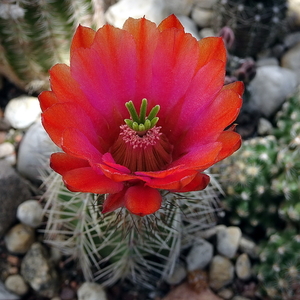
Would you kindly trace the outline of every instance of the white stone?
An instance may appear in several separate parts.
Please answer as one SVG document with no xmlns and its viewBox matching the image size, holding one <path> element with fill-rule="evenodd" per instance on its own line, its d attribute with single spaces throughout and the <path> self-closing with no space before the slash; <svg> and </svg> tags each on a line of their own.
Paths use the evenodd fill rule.
<svg viewBox="0 0 300 300">
<path fill-rule="evenodd" d="M 190 13 L 191 12 L 194 0 L 171 0 L 173 1 L 168 0 L 164 0 L 165 5 L 168 14 L 184 15 L 188 16 Z"/>
<path fill-rule="evenodd" d="M 141 18 L 145 16 L 148 19 L 158 24 L 166 17 L 168 16 L 168 14 L 164 1 L 158 0 L 121 0 L 113 5 L 109 7 L 105 14 L 106 21 L 110 24 L 116 27 L 122 28 L 123 25 L 127 18 L 131 17 L 136 18 Z"/>
<path fill-rule="evenodd" d="M 188 271 L 192 271 L 198 269 L 202 269 L 206 267 L 210 262 L 212 258 L 213 254 L 213 247 L 210 243 L 203 239 L 198 238 L 200 239 L 197 239 L 196 243 L 191 249 L 188 254 L 186 258 L 187 268 Z"/>
<path fill-rule="evenodd" d="M 289 15 L 295 20 L 295 24 L 299 26 L 300 24 L 300 0 L 288 0 L 288 15 Z"/>
<path fill-rule="evenodd" d="M 6 247 L 9 251 L 13 253 L 22 254 L 26 253 L 33 243 L 35 238 L 34 235 L 34 230 L 30 227 L 26 225 L 22 224 L 17 224 L 9 230 L 9 232 L 5 235 L 4 239 L 6 246 Z"/>
<path fill-rule="evenodd" d="M 197 25 L 203 28 L 208 27 L 210 27 L 212 22 L 213 16 L 213 12 L 210 10 L 204 9 L 197 7 L 195 7 L 192 12 L 192 14 L 191 16 Z"/>
<path fill-rule="evenodd" d="M 11 126 L 17 129 L 24 129 L 28 127 L 38 119 L 39 119 L 41 111 L 38 99 L 36 97 L 26 96 L 21 96 L 10 100 L 7 105 L 4 112 L 5 119 L 6 119 L 10 122 Z"/>
<path fill-rule="evenodd" d="M 247 254 L 246 253 L 242 253 L 244 254 L 239 255 L 236 261 L 235 268 L 236 273 L 239 279 L 244 280 L 248 280 L 251 276 L 252 275 L 251 264 L 250 260 Z"/>
<path fill-rule="evenodd" d="M 189 33 L 198 40 L 200 39 L 200 34 L 199 36 L 198 30 L 196 26 L 196 25 L 193 20 L 186 16 L 177 16 L 179 20 L 182 24 L 186 33 Z"/>
<path fill-rule="evenodd" d="M 219 290 L 220 289 L 226 285 L 231 283 L 233 281 L 234 275 L 234 267 L 230 260 L 227 258 L 220 255 L 215 255 L 217 256 L 214 256 L 210 265 L 209 272 L 209 286 L 215 290 Z"/>
<path fill-rule="evenodd" d="M 20 298 L 21 297 L 17 295 L 8 291 L 5 287 L 4 282 L 3 284 L 0 280 L 0 300 L 19 300 Z"/>
<path fill-rule="evenodd" d="M 173 285 L 179 284 L 187 275 L 187 272 L 185 266 L 181 263 L 177 263 L 175 266 L 173 274 L 166 278 L 165 280 L 168 284 Z"/>
<path fill-rule="evenodd" d="M 263 66 L 258 68 L 257 67 L 256 75 L 249 85 L 249 90 L 251 94 L 250 102 L 266 117 L 268 118 L 272 116 L 278 110 L 285 100 L 295 92 L 298 82 L 297 75 L 291 70 L 277 66 Z"/>
<path fill-rule="evenodd" d="M 78 300 L 107 300 L 107 297 L 105 292 L 102 286 L 98 284 L 89 282 L 85 282 L 78 290 L 77 292 Z"/>
<path fill-rule="evenodd" d="M 241 231 L 239 227 L 231 226 L 224 229 L 219 230 L 217 234 L 217 249 L 218 253 L 225 256 L 229 258 L 233 258 L 235 255 L 237 251 L 239 244 L 241 236 Z"/>
<path fill-rule="evenodd" d="M 213 29 L 211 28 L 202 28 L 199 33 L 201 39 L 202 38 L 211 37 L 215 37 L 216 35 Z"/>
<path fill-rule="evenodd" d="M 21 296 L 25 295 L 28 291 L 29 290 L 29 286 L 27 284 L 24 280 L 22 276 L 18 274 L 14 274 L 16 275 L 9 275 L 5 281 L 5 285 L 8 290 L 16 294 L 17 295 Z"/>
<path fill-rule="evenodd" d="M 258 122 L 258 126 L 257 130 L 258 134 L 262 136 L 267 135 L 271 135 L 273 132 L 273 128 L 272 123 L 268 120 L 264 118 L 260 118 Z"/>
<path fill-rule="evenodd" d="M 25 177 L 32 180 L 36 180 L 40 179 L 41 173 L 40 173 L 45 167 L 45 165 L 51 154 L 56 150 L 54 143 L 50 139 L 48 135 L 42 126 L 40 120 L 31 126 L 26 133 L 21 142 L 18 153 L 17 170 Z"/>
<path fill-rule="evenodd" d="M 1 158 L 11 155 L 15 152 L 15 148 L 14 147 L 11 143 L 7 142 L 3 142 L 5 143 L 0 144 L 0 158 Z"/>
<path fill-rule="evenodd" d="M 43 217 L 43 209 L 41 205 L 38 201 L 34 200 L 27 200 L 19 205 L 17 211 L 17 217 L 20 221 L 20 222 L 29 226 L 33 228 L 39 227 L 41 225 Z"/>
<path fill-rule="evenodd" d="M 248 239 L 249 238 L 242 237 L 240 240 L 239 248 L 242 252 L 246 253 L 252 258 L 258 258 L 258 246 L 253 241 Z"/>
</svg>

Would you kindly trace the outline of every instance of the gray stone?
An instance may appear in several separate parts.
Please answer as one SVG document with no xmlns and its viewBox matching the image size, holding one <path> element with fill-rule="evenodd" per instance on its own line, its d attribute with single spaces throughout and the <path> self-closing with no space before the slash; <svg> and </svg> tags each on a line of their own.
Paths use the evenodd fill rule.
<svg viewBox="0 0 300 300">
<path fill-rule="evenodd" d="M 14 294 L 6 289 L 4 284 L 0 281 L 0 300 L 18 300 L 21 298 L 18 295 Z"/>
<path fill-rule="evenodd" d="M 288 13 L 291 17 L 295 24 L 295 26 L 300 26 L 300 4 L 299 0 L 289 0 L 288 3 Z"/>
<path fill-rule="evenodd" d="M 165 279 L 166 282 L 171 285 L 175 285 L 178 284 L 183 281 L 183 279 L 187 276 L 187 272 L 185 266 L 181 263 L 177 263 L 175 266 L 173 274 Z"/>
<path fill-rule="evenodd" d="M 241 296 L 235 296 L 231 299 L 234 300 L 249 300 L 251 299 Z"/>
<path fill-rule="evenodd" d="M 266 57 L 268 58 L 263 58 L 259 59 L 256 63 L 256 67 L 269 66 L 277 66 L 279 65 L 279 61 L 274 57 Z"/>
<path fill-rule="evenodd" d="M 78 300 L 107 300 L 107 298 L 106 293 L 101 285 L 95 283 L 85 282 L 78 290 L 77 292 Z"/>
<path fill-rule="evenodd" d="M 255 259 L 258 258 L 258 246 L 253 241 L 248 239 L 244 237 L 243 236 L 240 240 L 239 248 L 242 252 L 247 253 L 250 257 Z"/>
<path fill-rule="evenodd" d="M 212 258 L 213 254 L 213 247 L 210 243 L 203 239 L 198 238 L 195 245 L 193 246 L 192 247 L 188 254 L 186 258 L 187 268 L 188 271 L 192 271 L 198 269 L 202 269 L 206 267 L 210 262 Z"/>
<path fill-rule="evenodd" d="M 16 212 L 18 205 L 31 196 L 29 186 L 24 179 L 19 176 L 8 162 L 0 160 L 0 215 L 0 237 L 5 233 L 7 229 L 11 226 L 16 219 Z"/>
<path fill-rule="evenodd" d="M 239 244 L 241 236 L 241 231 L 239 227 L 231 226 L 224 229 L 219 230 L 217 234 L 217 249 L 218 253 L 223 255 L 229 258 L 233 258 L 235 255 L 237 251 Z"/>
<path fill-rule="evenodd" d="M 194 0 L 194 2 L 195 6 L 196 6 L 206 9 L 213 9 L 215 4 L 217 4 L 218 0 Z"/>
<path fill-rule="evenodd" d="M 192 12 L 192 14 L 191 16 L 195 23 L 199 26 L 203 28 L 208 27 L 210 27 L 213 19 L 213 11 L 207 9 L 203 9 L 199 7 L 195 7 Z"/>
<path fill-rule="evenodd" d="M 17 211 L 17 217 L 20 221 L 20 222 L 29 226 L 33 228 L 39 227 L 41 225 L 43 217 L 43 209 L 41 205 L 38 201 L 34 200 L 27 200 L 19 205 Z"/>
<path fill-rule="evenodd" d="M 294 46 L 298 43 L 300 42 L 300 32 L 298 31 L 299 32 L 294 32 L 287 35 L 285 37 L 283 42 L 285 47 L 288 48 L 290 48 Z"/>
<path fill-rule="evenodd" d="M 225 257 L 220 255 L 215 255 L 217 256 L 214 256 L 210 265 L 209 272 L 209 285 L 212 289 L 216 290 L 220 289 L 228 284 L 232 283 L 234 276 L 234 267 L 230 260 L 229 259 Z"/>
<path fill-rule="evenodd" d="M 27 131 L 20 144 L 18 154 L 17 171 L 25 177 L 31 180 L 36 181 L 40 179 L 42 170 L 44 169 L 50 156 L 56 149 L 54 143 L 50 139 L 48 135 L 42 126 L 40 120 L 31 126 Z"/>
<path fill-rule="evenodd" d="M 186 33 L 189 33 L 198 40 L 200 39 L 200 38 L 197 27 L 196 26 L 192 19 L 186 16 L 177 16 L 180 21 L 184 27 Z"/>
<path fill-rule="evenodd" d="M 297 74 L 298 78 L 298 82 L 300 82 L 299 78 L 300 74 L 300 42 L 298 43 L 287 51 L 282 57 L 281 61 L 281 65 L 284 69 L 285 68 L 292 70 Z"/>
<path fill-rule="evenodd" d="M 248 280 L 252 275 L 251 263 L 249 258 L 247 254 L 245 253 L 242 254 L 238 256 L 235 266 L 235 270 L 237 275 L 239 279 L 244 280 Z"/>
<path fill-rule="evenodd" d="M 292 71 L 288 69 L 277 66 L 265 66 L 257 68 L 256 75 L 249 85 L 249 90 L 251 94 L 250 101 L 264 116 L 268 118 L 277 112 L 277 111 L 286 99 L 294 93 L 296 89 L 298 81 L 296 74 Z"/>
<path fill-rule="evenodd" d="M 273 134 L 273 128 L 272 123 L 268 120 L 264 118 L 260 118 L 258 122 L 258 126 L 257 131 L 260 136 L 270 135 Z"/>
<path fill-rule="evenodd" d="M 121 0 L 113 5 L 109 7 L 105 14 L 106 21 L 110 24 L 116 27 L 121 28 L 128 17 L 138 18 L 142 18 L 144 15 L 148 19 L 158 24 L 166 17 L 168 16 L 168 14 L 164 1 L 158 0 L 146 0 L 148 1 L 140 0 Z"/>
<path fill-rule="evenodd" d="M 57 292 L 58 284 L 58 275 L 53 265 L 49 259 L 46 251 L 43 246 L 39 243 L 34 243 L 29 250 L 25 256 L 22 261 L 21 268 L 21 275 L 37 293 L 37 294 L 41 296 L 50 298 L 55 296 Z"/>
<path fill-rule="evenodd" d="M 33 243 L 35 239 L 35 234 L 34 230 L 30 227 L 26 225 L 22 224 L 18 224 L 14 226 L 7 232 L 7 233 L 4 238 L 5 244 L 8 250 L 13 253 L 21 254 L 25 254 L 31 246 Z"/>
<path fill-rule="evenodd" d="M 223 299 L 231 299 L 233 297 L 234 293 L 232 289 L 226 288 L 224 288 L 219 291 L 218 292 L 218 296 L 219 296 Z"/>
<path fill-rule="evenodd" d="M 5 109 L 4 114 L 5 118 L 8 120 L 12 127 L 19 129 L 24 129 L 28 127 L 36 121 L 40 116 L 41 111 L 38 99 L 35 97 L 24 95 L 10 100 Z"/>
<path fill-rule="evenodd" d="M 5 285 L 8 290 L 16 294 L 17 295 L 21 296 L 25 295 L 28 291 L 29 290 L 29 286 L 27 284 L 24 280 L 22 276 L 18 274 L 14 275 L 9 275 L 5 281 Z"/>
<path fill-rule="evenodd" d="M 215 37 L 216 35 L 213 29 L 211 28 L 202 28 L 199 33 L 201 39 L 202 38 L 211 37 Z"/>
</svg>

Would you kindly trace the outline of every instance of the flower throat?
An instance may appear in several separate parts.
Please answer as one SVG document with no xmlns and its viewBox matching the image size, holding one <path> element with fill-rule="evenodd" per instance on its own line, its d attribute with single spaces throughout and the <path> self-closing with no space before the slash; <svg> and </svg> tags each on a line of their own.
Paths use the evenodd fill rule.
<svg viewBox="0 0 300 300">
<path fill-rule="evenodd" d="M 155 126 L 159 120 L 157 114 L 160 109 L 159 105 L 154 106 L 146 117 L 148 103 L 147 99 L 143 99 L 140 108 L 140 113 L 138 114 L 132 101 L 125 103 L 125 105 L 130 115 L 130 119 L 124 119 L 125 124 L 120 126 L 120 133 L 118 138 L 110 149 L 110 152 L 116 162 L 128 168 L 133 172 L 138 171 L 158 171 L 164 169 L 166 165 L 172 161 L 172 146 L 164 134 L 160 132 L 161 127 Z"/>
</svg>

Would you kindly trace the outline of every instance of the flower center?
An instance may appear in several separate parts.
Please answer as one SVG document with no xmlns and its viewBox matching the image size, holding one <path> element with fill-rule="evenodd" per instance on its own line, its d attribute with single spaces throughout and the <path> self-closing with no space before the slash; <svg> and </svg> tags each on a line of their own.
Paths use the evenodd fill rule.
<svg viewBox="0 0 300 300">
<path fill-rule="evenodd" d="M 131 118 L 124 120 L 126 124 L 120 126 L 120 133 L 118 138 L 110 149 L 110 152 L 117 163 L 125 166 L 133 172 L 138 171 L 156 171 L 161 170 L 172 161 L 172 146 L 164 134 L 160 132 L 161 127 L 156 126 L 159 119 L 156 115 L 160 109 L 159 105 L 154 106 L 146 118 L 147 104 L 147 100 L 143 98 L 141 105 L 139 116 L 131 100 L 125 104 L 129 112 Z"/>
</svg>

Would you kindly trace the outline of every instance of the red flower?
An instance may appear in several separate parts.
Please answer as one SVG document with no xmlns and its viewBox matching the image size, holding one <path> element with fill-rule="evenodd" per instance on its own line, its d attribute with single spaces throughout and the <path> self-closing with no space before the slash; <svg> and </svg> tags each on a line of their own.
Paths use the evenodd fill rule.
<svg viewBox="0 0 300 300">
<path fill-rule="evenodd" d="M 50 71 L 51 91 L 45 91 L 39 97 L 43 113 L 42 118 L 43 125 L 52 139 L 63 151 L 51 155 L 51 167 L 62 176 L 65 184 L 72 191 L 89 192 L 107 195 L 103 207 L 103 212 L 109 212 L 124 206 L 132 213 L 142 216 L 153 213 L 161 207 L 162 198 L 159 190 L 167 190 L 173 192 L 185 192 L 205 189 L 210 178 L 202 172 L 215 163 L 230 155 L 240 147 L 241 139 L 239 135 L 231 130 L 223 131 L 236 119 L 242 104 L 243 83 L 238 82 L 224 86 L 226 51 L 221 38 L 206 38 L 198 41 L 189 34 L 185 33 L 181 24 L 174 15 L 164 19 L 158 27 L 144 18 L 127 20 L 122 30 L 106 25 L 96 32 L 89 28 L 79 26 L 72 41 L 70 67 L 64 64 L 57 64 Z"/>
</svg>

